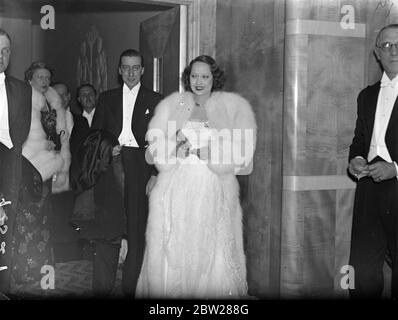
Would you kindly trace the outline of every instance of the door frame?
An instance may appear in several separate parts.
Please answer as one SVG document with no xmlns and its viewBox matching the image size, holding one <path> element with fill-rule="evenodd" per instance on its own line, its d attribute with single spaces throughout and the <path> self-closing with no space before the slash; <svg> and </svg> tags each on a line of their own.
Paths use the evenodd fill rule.
<svg viewBox="0 0 398 320">
<path fill-rule="evenodd" d="M 187 16 L 187 28 L 186 32 L 187 38 L 186 63 L 194 58 L 199 55 L 200 39 L 200 1 L 196 0 L 145 0 L 143 1 L 158 4 L 172 4 L 180 6 L 180 12 L 186 12 Z"/>
<path fill-rule="evenodd" d="M 192 60 L 200 54 L 207 54 L 215 57 L 215 33 L 216 21 L 215 17 L 216 9 L 216 0 L 122 0 L 131 2 L 164 5 L 179 5 L 182 12 L 186 11 L 187 15 L 187 42 L 186 59 L 185 64 Z M 201 33 L 201 28 L 207 28 Z M 203 14 L 201 15 L 201 9 Z M 212 30 L 209 33 L 208 30 Z"/>
</svg>

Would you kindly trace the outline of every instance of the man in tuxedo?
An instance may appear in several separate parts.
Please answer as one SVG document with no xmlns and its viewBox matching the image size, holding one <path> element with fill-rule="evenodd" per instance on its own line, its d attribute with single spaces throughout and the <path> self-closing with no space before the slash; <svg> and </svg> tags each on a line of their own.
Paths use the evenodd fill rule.
<svg viewBox="0 0 398 320">
<path fill-rule="evenodd" d="M 29 133 L 31 123 L 32 101 L 32 90 L 30 85 L 5 74 L 11 54 L 11 39 L 7 32 L 0 28 L 0 202 L 6 203 L 11 200 L 11 204 L 0 207 L 0 217 L 1 221 L 0 230 L 0 292 L 9 292 L 10 286 L 11 264 L 12 266 L 11 242 L 14 226 L 16 210 L 18 203 L 19 192 L 22 175 L 22 147 Z"/>
<path fill-rule="evenodd" d="M 118 165 L 117 158 L 112 158 L 112 164 L 108 163 L 107 151 L 112 151 L 112 146 L 118 144 L 115 136 L 110 137 L 108 131 L 91 130 L 92 122 L 95 113 L 97 100 L 95 88 L 91 84 L 87 83 L 78 87 L 76 96 L 82 114 L 74 114 L 74 125 L 71 138 L 72 161 L 71 172 L 71 180 L 75 195 L 75 202 L 72 223 L 79 232 L 81 238 L 89 241 L 94 250 L 92 287 L 95 294 L 102 297 L 108 297 L 112 292 L 116 278 L 118 262 L 124 260 L 125 256 L 120 256 L 122 253 L 120 249 L 123 235 L 126 234 L 126 220 L 121 187 L 118 182 L 122 180 Z M 98 171 L 98 167 L 103 168 Z"/>
<path fill-rule="evenodd" d="M 127 239 L 128 247 L 127 256 L 123 268 L 123 274 L 122 285 L 124 293 L 129 296 L 134 296 L 137 283 L 140 272 L 144 254 L 145 242 L 145 233 L 148 211 L 147 188 L 151 188 L 155 180 L 154 173 L 154 167 L 149 165 L 145 159 L 145 150 L 148 144 L 145 140 L 148 124 L 153 114 L 155 107 L 161 99 L 160 95 L 144 87 L 141 83 L 141 77 L 144 72 L 144 61 L 142 55 L 136 50 L 129 49 L 120 54 L 119 65 L 119 74 L 123 81 L 123 86 L 100 94 L 96 113 L 93 122 L 93 129 L 105 129 L 118 138 L 119 144 L 113 150 L 113 156 L 121 154 L 124 173 L 124 194 L 127 217 Z"/>
<path fill-rule="evenodd" d="M 73 120 L 74 122 L 74 127 L 72 131 L 70 143 L 71 147 L 72 156 L 78 146 L 83 140 L 87 135 L 90 130 L 95 112 L 96 108 L 97 101 L 97 97 L 96 90 L 92 84 L 86 83 L 78 87 L 76 97 L 78 103 L 81 110 L 81 114 L 74 114 Z"/>
<path fill-rule="evenodd" d="M 349 172 L 358 179 L 354 205 L 350 260 L 350 265 L 354 268 L 355 276 L 355 288 L 350 290 L 350 298 L 376 298 L 381 297 L 383 290 L 383 265 L 387 254 L 392 261 L 392 297 L 397 299 L 398 293 L 398 224 L 398 184 L 397 180 L 398 170 L 398 104 L 397 100 L 398 92 L 398 23 L 382 28 L 376 38 L 376 46 L 374 53 L 384 70 L 382 80 L 362 90 L 358 97 L 358 113 L 354 137 L 349 151 Z"/>
<path fill-rule="evenodd" d="M 76 97 L 79 107 L 81 110 L 81 114 L 73 114 L 74 124 L 70 140 L 70 145 L 72 157 L 71 170 L 70 169 L 71 177 L 71 181 L 75 181 L 72 175 L 80 170 L 78 160 L 77 162 L 79 146 L 83 143 L 90 131 L 91 126 L 96 107 L 97 99 L 95 88 L 91 84 L 87 83 L 78 87 Z M 93 219 L 95 210 L 93 189 L 89 189 L 79 194 L 75 199 L 74 208 L 72 218 L 74 220 L 84 220 Z"/>
</svg>

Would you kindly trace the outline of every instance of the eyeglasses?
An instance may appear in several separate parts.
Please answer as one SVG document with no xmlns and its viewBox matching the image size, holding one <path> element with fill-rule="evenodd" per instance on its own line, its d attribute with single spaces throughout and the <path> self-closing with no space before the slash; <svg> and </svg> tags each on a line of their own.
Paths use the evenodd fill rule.
<svg viewBox="0 0 398 320">
<path fill-rule="evenodd" d="M 6 56 L 10 55 L 11 50 L 10 49 L 9 47 L 6 47 L 0 50 L 1 54 Z"/>
<path fill-rule="evenodd" d="M 132 72 L 130 71 L 135 72 L 136 72 L 140 70 L 141 68 L 141 66 L 139 65 L 130 66 L 126 65 L 122 65 L 121 68 L 122 72 L 127 73 Z"/>
<path fill-rule="evenodd" d="M 43 82 L 49 82 L 51 81 L 51 77 L 42 75 L 34 77 L 38 80 L 42 81 Z"/>
<path fill-rule="evenodd" d="M 397 51 L 398 49 L 398 42 L 394 43 L 388 42 L 382 42 L 380 46 L 376 46 L 381 49 L 385 52 L 391 52 L 394 45 Z"/>
</svg>

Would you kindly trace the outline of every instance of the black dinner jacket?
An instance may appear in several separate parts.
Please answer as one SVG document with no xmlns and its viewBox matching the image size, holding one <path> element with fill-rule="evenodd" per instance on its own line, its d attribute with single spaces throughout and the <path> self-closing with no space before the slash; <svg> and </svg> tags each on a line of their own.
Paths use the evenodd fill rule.
<svg viewBox="0 0 398 320">
<path fill-rule="evenodd" d="M 358 96 L 357 103 L 358 104 L 356 125 L 354 138 L 350 147 L 349 156 L 349 161 L 356 156 L 361 156 L 366 159 L 369 151 L 373 130 L 378 97 L 380 89 L 380 80 L 378 82 L 362 90 Z M 395 102 L 387 128 L 385 138 L 386 146 L 393 161 L 398 162 L 398 98 Z"/>
<path fill-rule="evenodd" d="M 24 163 L 24 168 L 29 170 L 30 163 L 22 157 L 22 147 L 29 134 L 31 123 L 32 101 L 32 91 L 31 86 L 26 83 L 7 75 L 5 76 L 5 86 L 7 95 L 8 109 L 9 131 L 13 146 L 10 150 L 2 144 L 0 146 L 0 192 L 6 200 L 11 201 L 11 206 L 5 206 L 5 210 L 8 218 L 0 233 L 0 242 L 5 251 L 0 254 L 0 266 L 7 266 L 9 268 L 0 272 L 0 292 L 8 292 L 10 288 L 11 262 L 12 256 L 10 244 L 12 243 L 12 238 L 16 217 L 15 210 L 18 205 L 19 196 L 21 188 L 22 174 L 27 171 L 22 168 Z M 41 183 L 37 188 L 41 191 Z M 30 170 L 33 178 L 33 170 Z M 30 169 L 34 169 L 32 165 Z"/>
<path fill-rule="evenodd" d="M 21 177 L 22 155 L 22 146 L 28 136 L 31 124 L 32 100 L 32 89 L 30 85 L 13 77 L 6 75 L 5 80 L 5 85 L 7 94 L 9 129 L 11 140 L 13 144 L 12 152 L 0 157 L 0 191 L 5 195 L 7 199 L 12 201 L 13 208 L 15 207 L 19 192 L 19 185 Z"/>
<path fill-rule="evenodd" d="M 87 136 L 90 130 L 90 125 L 89 127 L 88 120 L 81 114 L 73 114 L 73 122 L 74 122 L 72 130 L 70 137 L 70 149 L 72 157 L 76 156 L 76 155 L 78 148 Z"/>
<path fill-rule="evenodd" d="M 92 129 L 104 129 L 112 133 L 116 137 L 118 138 L 122 130 L 123 120 L 123 87 L 119 87 L 102 93 L 99 98 L 98 104 L 92 125 Z M 146 88 L 141 84 L 141 86 L 136 99 L 132 120 L 132 131 L 137 142 L 140 148 L 145 148 L 147 145 L 145 138 L 149 122 L 154 113 L 154 109 L 161 99 L 161 95 Z"/>
</svg>

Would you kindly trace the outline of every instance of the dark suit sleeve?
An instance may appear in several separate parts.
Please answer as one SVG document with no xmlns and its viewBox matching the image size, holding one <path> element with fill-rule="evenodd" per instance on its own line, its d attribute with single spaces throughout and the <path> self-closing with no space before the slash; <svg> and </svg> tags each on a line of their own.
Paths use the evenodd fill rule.
<svg viewBox="0 0 398 320">
<path fill-rule="evenodd" d="M 105 124 L 106 126 L 105 119 L 106 121 L 105 111 L 106 105 L 104 101 L 104 96 L 102 93 L 99 97 L 97 105 L 93 119 L 91 127 L 91 129 L 105 129 Z"/>
<path fill-rule="evenodd" d="M 365 100 L 366 102 L 365 95 L 365 91 L 362 91 L 359 95 L 357 101 L 357 117 L 354 137 L 349 151 L 349 161 L 357 156 L 361 156 L 366 159 L 368 150 L 366 150 L 365 141 L 365 123 L 364 114 Z"/>
<path fill-rule="evenodd" d="M 77 153 L 77 151 L 80 145 L 84 140 L 88 134 L 90 130 L 87 120 L 82 116 L 78 115 L 74 115 L 74 125 L 71 133 L 70 140 L 70 149 L 72 157 L 73 158 Z"/>
</svg>

